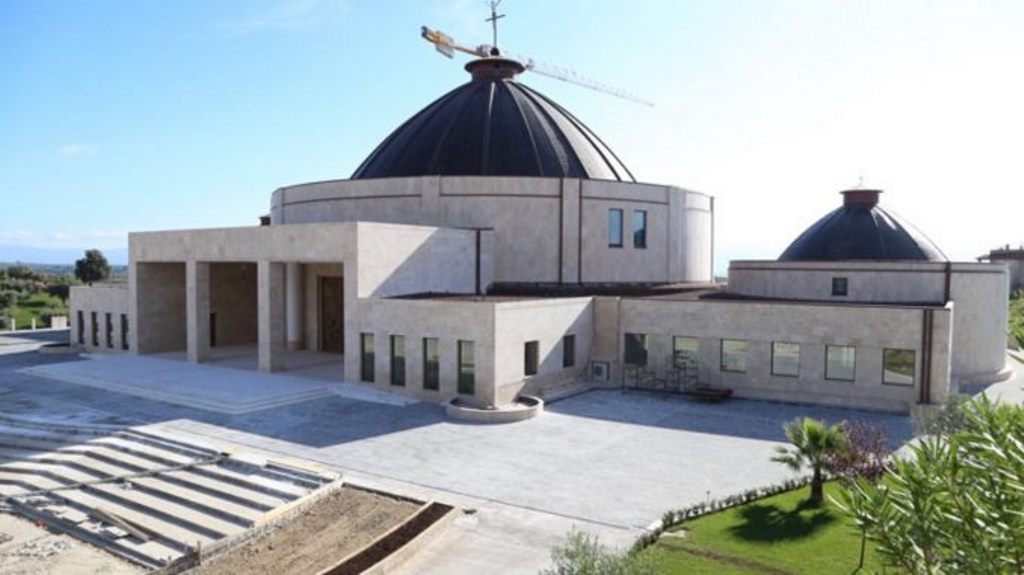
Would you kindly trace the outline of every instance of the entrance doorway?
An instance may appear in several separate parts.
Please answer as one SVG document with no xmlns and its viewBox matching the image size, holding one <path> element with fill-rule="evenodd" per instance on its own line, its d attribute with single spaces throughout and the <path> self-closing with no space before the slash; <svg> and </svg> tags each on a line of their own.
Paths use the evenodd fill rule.
<svg viewBox="0 0 1024 575">
<path fill-rule="evenodd" d="M 319 280 L 319 304 L 320 312 L 319 316 L 320 350 L 340 354 L 344 352 L 343 277 L 321 276 Z"/>
</svg>

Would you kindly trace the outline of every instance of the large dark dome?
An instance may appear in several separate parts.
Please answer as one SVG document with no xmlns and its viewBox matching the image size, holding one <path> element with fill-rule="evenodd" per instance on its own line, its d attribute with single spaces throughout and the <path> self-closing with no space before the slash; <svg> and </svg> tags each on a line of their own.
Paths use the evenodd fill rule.
<svg viewBox="0 0 1024 575">
<path fill-rule="evenodd" d="M 947 261 L 945 255 L 923 234 L 913 226 L 877 205 L 880 190 L 850 190 L 843 192 L 845 204 L 819 220 L 799 236 L 780 257 L 779 261 L 898 260 Z"/>
<path fill-rule="evenodd" d="M 631 173 L 596 135 L 569 112 L 543 95 L 515 81 L 514 76 L 523 70 L 522 64 L 495 56 L 470 62 L 465 68 L 473 74 L 473 80 L 444 95 L 408 120 L 386 138 L 354 172 L 352 179 L 438 175 L 457 176 L 472 175 L 566 177 L 592 179 L 635 181 Z"/>
</svg>

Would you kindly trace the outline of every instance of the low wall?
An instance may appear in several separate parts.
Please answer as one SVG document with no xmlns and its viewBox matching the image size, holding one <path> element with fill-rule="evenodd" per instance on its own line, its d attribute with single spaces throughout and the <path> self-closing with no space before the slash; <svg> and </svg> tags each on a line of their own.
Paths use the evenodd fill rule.
<svg viewBox="0 0 1024 575">
<path fill-rule="evenodd" d="M 69 298 L 71 336 L 70 340 L 73 345 L 92 351 L 123 352 L 129 347 L 131 334 L 122 330 L 122 322 L 126 322 L 130 329 L 128 284 L 120 283 L 112 284 L 95 284 L 91 286 L 71 286 Z"/>
</svg>

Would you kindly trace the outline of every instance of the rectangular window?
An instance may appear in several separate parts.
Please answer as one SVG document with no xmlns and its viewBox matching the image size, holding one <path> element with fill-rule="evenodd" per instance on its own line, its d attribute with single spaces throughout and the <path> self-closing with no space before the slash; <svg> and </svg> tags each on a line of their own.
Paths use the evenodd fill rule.
<svg viewBox="0 0 1024 575">
<path fill-rule="evenodd" d="M 619 209 L 610 209 L 608 213 L 608 244 L 610 248 L 621 248 L 623 245 L 623 210 Z"/>
<path fill-rule="evenodd" d="M 401 335 L 390 335 L 390 382 L 392 386 L 406 386 L 406 378 L 405 337 Z"/>
<path fill-rule="evenodd" d="M 113 349 L 114 346 L 113 341 L 113 322 L 111 313 L 105 313 L 105 333 L 106 345 L 108 349 Z"/>
<path fill-rule="evenodd" d="M 475 395 L 475 356 L 474 341 L 458 340 L 458 393 L 462 394 L 471 395 Z"/>
<path fill-rule="evenodd" d="M 438 390 L 440 382 L 439 357 L 439 342 L 437 338 L 423 338 L 423 385 L 424 389 L 433 390 Z"/>
<path fill-rule="evenodd" d="M 911 350 L 895 349 L 884 349 L 883 354 L 883 382 L 887 384 L 902 385 L 913 385 L 915 377 L 915 351 Z"/>
<path fill-rule="evenodd" d="M 562 363 L 564 369 L 575 366 L 575 357 L 576 353 L 575 344 L 575 335 L 573 334 L 563 336 L 562 341 L 562 347 L 563 359 Z"/>
<path fill-rule="evenodd" d="M 698 364 L 699 342 L 697 338 L 691 337 L 673 336 L 673 365 L 676 369 L 688 366 L 692 366 L 696 367 Z"/>
<path fill-rule="evenodd" d="M 642 366 L 647 364 L 648 352 L 648 334 L 625 333 L 625 339 L 624 362 L 629 365 L 633 365 Z"/>
<path fill-rule="evenodd" d="M 854 381 L 855 377 L 855 367 L 856 351 L 854 346 L 836 346 L 828 345 L 826 348 L 826 379 L 844 381 Z"/>
<path fill-rule="evenodd" d="M 637 249 L 645 249 L 647 246 L 647 212 L 640 210 L 633 210 L 633 247 Z"/>
<path fill-rule="evenodd" d="M 848 296 L 848 279 L 845 277 L 832 277 L 832 296 Z"/>
<path fill-rule="evenodd" d="M 747 350 L 748 346 L 747 342 L 743 340 L 729 340 L 723 339 L 721 343 L 721 371 L 727 372 L 746 373 L 746 368 Z"/>
<path fill-rule="evenodd" d="M 85 337 L 84 312 L 78 309 L 77 314 L 77 325 L 78 343 L 83 346 L 85 342 Z"/>
<path fill-rule="evenodd" d="M 772 374 L 778 376 L 799 377 L 800 350 L 800 345 L 796 343 L 778 342 L 772 342 L 772 365 L 771 363 Z"/>
<path fill-rule="evenodd" d="M 125 314 L 120 314 L 121 349 L 125 350 L 129 350 L 129 344 L 128 333 L 129 329 L 128 316 Z"/>
<path fill-rule="evenodd" d="M 539 341 L 529 341 L 525 343 L 524 350 L 524 375 L 529 376 L 536 375 L 538 371 L 539 361 Z"/>
<path fill-rule="evenodd" d="M 97 312 L 90 312 L 91 326 L 91 340 L 94 347 L 99 347 L 99 325 Z"/>
<path fill-rule="evenodd" d="M 361 362 L 360 371 L 361 381 L 373 383 L 375 380 L 375 364 L 374 341 L 374 334 L 370 333 L 360 333 L 360 352 Z"/>
</svg>

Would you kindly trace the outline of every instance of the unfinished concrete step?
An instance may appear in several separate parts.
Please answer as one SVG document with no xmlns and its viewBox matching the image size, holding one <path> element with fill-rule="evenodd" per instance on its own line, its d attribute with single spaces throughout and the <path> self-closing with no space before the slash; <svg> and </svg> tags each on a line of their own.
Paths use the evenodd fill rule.
<svg viewBox="0 0 1024 575">
<path fill-rule="evenodd" d="M 195 547 L 197 542 L 207 545 L 216 539 L 163 520 L 160 518 L 94 495 L 77 490 L 61 490 L 50 495 L 49 499 L 62 502 L 93 517 L 93 509 L 102 509 L 141 526 L 147 530 L 160 535 L 157 539 L 181 552 L 187 552 Z M 35 485 L 45 489 L 54 489 L 64 486 L 58 482 L 44 478 L 37 478 Z"/>
<path fill-rule="evenodd" d="M 205 458 L 187 456 L 129 440 L 118 436 L 110 436 L 99 438 L 84 444 L 88 448 L 94 446 L 101 446 L 133 455 L 166 466 L 172 466 L 193 463 Z"/>
<path fill-rule="evenodd" d="M 214 447 L 200 444 L 187 442 L 139 429 L 131 428 L 118 432 L 116 436 L 142 443 L 146 443 L 159 448 L 169 451 L 177 451 L 184 455 L 205 457 L 216 456 L 222 451 Z"/>
<path fill-rule="evenodd" d="M 129 480 L 135 488 L 145 493 L 189 507 L 194 508 L 204 513 L 245 528 L 251 526 L 254 520 L 260 516 L 263 512 L 212 496 L 199 491 L 178 486 L 170 482 L 166 482 L 154 477 L 134 477 Z M 137 472 L 129 470 L 97 460 L 66 454 L 57 453 L 33 458 L 27 461 L 65 466 L 90 475 L 98 479 L 107 479 Z"/>
<path fill-rule="evenodd" d="M 541 389 L 537 395 L 547 403 L 550 403 L 589 391 L 591 387 L 589 383 L 585 381 L 569 381 Z"/>
<path fill-rule="evenodd" d="M 205 513 L 196 505 L 179 503 L 137 490 L 124 488 L 121 484 L 100 483 L 79 486 L 74 489 L 159 518 L 166 522 L 176 524 L 189 530 L 216 539 L 241 530 L 239 525 Z M 96 480 L 97 476 L 69 467 L 61 467 L 45 464 L 23 463 L 16 467 L 3 467 L 6 471 L 23 472 L 27 475 L 45 478 L 63 487 Z"/>
<path fill-rule="evenodd" d="M 264 512 L 290 500 L 286 498 L 275 497 L 264 492 L 213 479 L 206 476 L 191 473 L 186 470 L 176 470 L 171 472 L 161 471 L 158 477 L 163 481 L 261 512 Z M 122 474 L 156 470 L 166 467 L 155 462 L 111 449 L 95 449 L 83 452 L 83 456 L 123 469 Z"/>
</svg>

